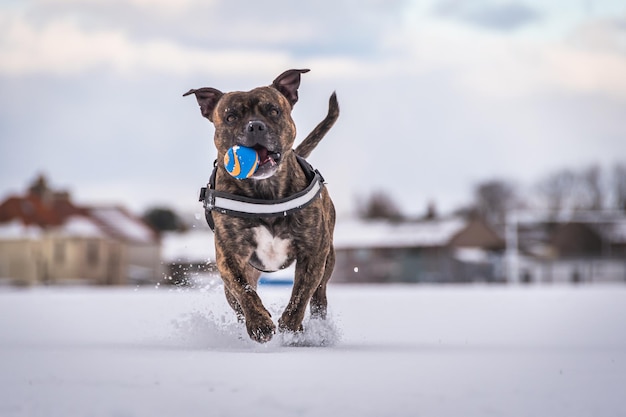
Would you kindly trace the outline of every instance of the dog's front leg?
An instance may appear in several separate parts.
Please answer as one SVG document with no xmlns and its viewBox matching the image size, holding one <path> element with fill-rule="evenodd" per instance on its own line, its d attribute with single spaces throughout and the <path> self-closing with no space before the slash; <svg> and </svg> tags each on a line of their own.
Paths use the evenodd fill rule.
<svg viewBox="0 0 626 417">
<path fill-rule="evenodd" d="M 224 289 L 225 295 L 228 302 L 231 307 L 235 312 L 237 316 L 237 320 L 241 323 L 245 323 L 245 316 L 241 306 L 238 301 L 236 297 L 231 294 L 227 286 L 225 284 Z M 249 284 L 252 285 L 255 290 L 260 276 L 260 272 L 248 264 L 246 268 L 247 272 L 244 274 L 247 278 Z"/>
<path fill-rule="evenodd" d="M 256 283 L 255 278 L 258 278 L 258 274 L 255 276 L 248 276 L 251 268 L 248 264 L 246 260 L 235 254 L 230 253 L 226 253 L 220 248 L 216 247 L 216 260 L 224 283 L 227 296 L 235 298 L 228 301 L 238 313 L 243 313 L 245 321 L 246 328 L 250 338 L 260 343 L 268 342 L 272 337 L 275 332 L 276 327 L 271 318 L 270 314 L 265 308 L 256 291 Z"/>
</svg>

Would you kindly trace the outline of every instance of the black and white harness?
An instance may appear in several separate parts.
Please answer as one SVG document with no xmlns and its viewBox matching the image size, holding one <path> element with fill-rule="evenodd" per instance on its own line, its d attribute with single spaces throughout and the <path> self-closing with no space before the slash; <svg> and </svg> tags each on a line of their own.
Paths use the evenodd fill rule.
<svg viewBox="0 0 626 417">
<path fill-rule="evenodd" d="M 203 204 L 205 211 L 205 218 L 211 230 L 215 229 L 212 213 L 214 211 L 236 217 L 253 218 L 283 217 L 306 207 L 312 203 L 320 194 L 324 185 L 324 179 L 318 170 L 314 169 L 304 158 L 296 155 L 297 160 L 309 182 L 307 188 L 286 198 L 271 200 L 249 198 L 215 190 L 217 167 L 217 160 L 215 161 L 213 170 L 207 186 L 201 188 L 199 199 Z"/>
</svg>

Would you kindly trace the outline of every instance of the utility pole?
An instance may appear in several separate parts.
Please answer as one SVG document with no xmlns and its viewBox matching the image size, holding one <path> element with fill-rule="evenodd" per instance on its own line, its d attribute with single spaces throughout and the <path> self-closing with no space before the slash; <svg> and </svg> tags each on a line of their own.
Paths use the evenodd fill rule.
<svg viewBox="0 0 626 417">
<path fill-rule="evenodd" d="M 517 212 L 514 210 L 510 210 L 505 217 L 505 232 L 506 250 L 505 254 L 506 258 L 506 276 L 508 283 L 517 284 L 520 282 L 519 269 L 519 258 L 518 235 L 518 223 Z"/>
</svg>

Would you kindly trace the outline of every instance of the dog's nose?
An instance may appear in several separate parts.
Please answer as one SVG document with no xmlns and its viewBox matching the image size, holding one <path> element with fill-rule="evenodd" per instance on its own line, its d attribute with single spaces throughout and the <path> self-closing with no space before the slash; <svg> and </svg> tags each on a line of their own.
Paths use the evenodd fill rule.
<svg viewBox="0 0 626 417">
<path fill-rule="evenodd" d="M 250 121 L 247 126 L 247 132 L 251 134 L 258 134 L 262 133 L 266 130 L 266 126 L 262 121 L 254 120 L 255 121 Z"/>
</svg>

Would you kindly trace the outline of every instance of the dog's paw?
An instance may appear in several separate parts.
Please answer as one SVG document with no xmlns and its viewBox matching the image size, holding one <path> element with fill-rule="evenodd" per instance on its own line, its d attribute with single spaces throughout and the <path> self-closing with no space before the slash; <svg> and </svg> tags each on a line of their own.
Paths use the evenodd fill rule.
<svg viewBox="0 0 626 417">
<path fill-rule="evenodd" d="M 283 315 L 278 322 L 278 328 L 281 333 L 293 333 L 302 332 L 304 329 L 302 323 L 297 322 L 290 317 L 286 317 Z"/>
<path fill-rule="evenodd" d="M 265 343 L 270 341 L 275 333 L 276 327 L 275 325 L 269 316 L 259 316 L 254 319 L 248 320 L 246 321 L 246 325 L 247 331 L 251 339 L 259 343 Z"/>
<path fill-rule="evenodd" d="M 279 332 L 280 342 L 283 346 L 296 347 L 324 347 L 333 346 L 337 344 L 340 338 L 339 332 L 336 326 L 330 321 L 311 318 L 304 322 L 304 329 L 298 332 L 284 331 Z"/>
</svg>

